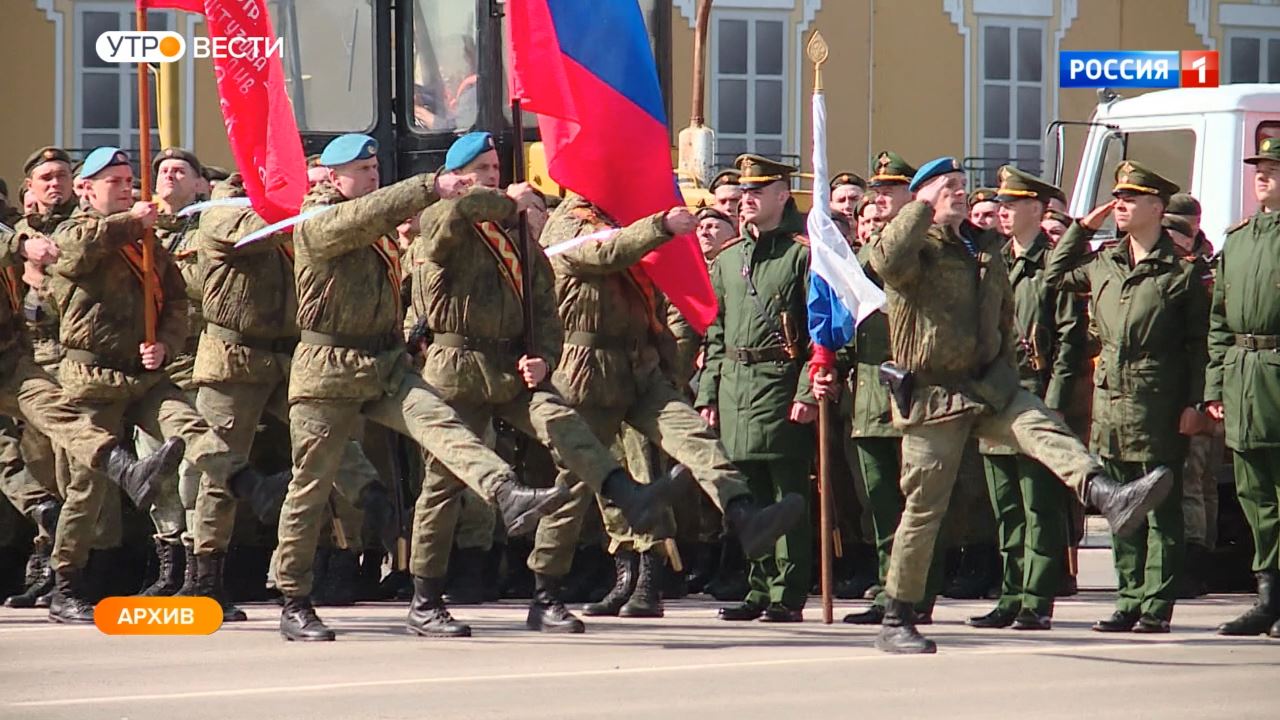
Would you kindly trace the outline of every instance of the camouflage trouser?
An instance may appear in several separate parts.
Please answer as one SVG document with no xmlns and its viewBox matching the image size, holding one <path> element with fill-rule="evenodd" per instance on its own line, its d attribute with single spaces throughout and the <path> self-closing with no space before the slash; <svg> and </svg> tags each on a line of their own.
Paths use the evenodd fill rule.
<svg viewBox="0 0 1280 720">
<path fill-rule="evenodd" d="M 207 422 L 186 399 L 180 390 L 163 373 L 150 373 L 134 378 L 127 387 L 110 389 L 122 395 L 117 399 L 108 400 L 97 397 L 78 398 L 77 404 L 93 422 L 118 434 L 130 423 L 154 437 L 181 437 L 186 444 L 185 459 L 201 472 L 223 482 L 244 464 L 210 428 Z M 53 557 L 54 568 L 84 567 L 91 547 L 84 541 L 93 534 L 93 524 L 109 491 L 115 489 L 105 477 L 73 457 Z"/>
<path fill-rule="evenodd" d="M 163 479 L 149 513 L 156 531 L 153 538 L 172 545 L 181 542 L 191 542 L 190 528 L 193 521 L 196 498 L 200 483 L 200 473 L 188 462 L 183 460 L 174 476 Z M 137 429 L 134 438 L 134 443 L 138 457 L 144 457 L 153 453 L 161 447 L 163 441 Z M 196 391 L 183 389 L 183 394 L 191 405 L 196 406 Z"/>
<path fill-rule="evenodd" d="M 619 464 L 580 415 L 567 405 L 557 393 L 540 390 L 522 394 L 512 401 L 501 404 L 453 404 L 459 415 L 473 432 L 488 438 L 493 417 L 501 418 L 517 430 L 551 449 L 559 463 L 572 469 L 575 477 L 583 478 L 591 489 L 598 492 L 604 480 Z M 462 489 L 441 457 L 434 453 L 427 464 L 423 488 L 416 505 L 410 567 L 416 576 L 435 578 L 445 574 L 462 503 Z M 576 535 L 569 548 L 570 559 Z"/>
<path fill-rule="evenodd" d="M 600 442 L 613 444 L 624 423 L 655 444 L 674 460 L 686 466 L 705 492 L 722 512 L 732 499 L 750 494 L 745 477 L 729 460 L 715 433 L 672 385 L 655 374 L 652 382 L 638 388 L 639 395 L 633 406 L 618 408 L 578 408 Z M 534 548 L 528 559 L 528 567 L 536 573 L 556 577 L 568 574 L 589 499 L 581 487 L 575 487 L 575 499 L 542 520 L 535 537 Z M 636 538 L 619 513 L 605 503 L 602 507 L 611 538 Z M 571 468 L 561 471 L 561 479 L 569 479 Z M 633 474 L 639 481 L 647 479 Z"/>
<path fill-rule="evenodd" d="M 413 439 L 451 472 L 457 484 L 466 484 L 488 500 L 496 483 L 515 480 L 512 471 L 415 372 L 405 372 L 396 391 L 366 401 L 298 399 L 291 404 L 289 415 L 294 470 L 279 522 L 277 581 L 280 591 L 288 597 L 308 596 L 312 590 L 314 557 L 325 511 L 345 450 L 363 417 Z M 416 528 L 414 542 L 418 542 Z"/>
<path fill-rule="evenodd" d="M 922 599 L 940 525 L 947 508 L 965 447 L 973 435 L 1011 447 L 1048 467 L 1081 497 L 1088 477 L 1103 471 L 1102 467 L 1064 423 L 1053 416 L 1040 399 L 1030 392 L 1019 390 L 1002 413 L 970 413 L 932 424 L 916 425 L 905 429 L 902 441 L 902 468 L 901 487 L 906 498 L 905 507 L 895 538 L 886 587 L 889 598 L 916 603 Z"/>
<path fill-rule="evenodd" d="M 1214 424 L 1215 432 L 1211 435 L 1197 435 L 1190 438 L 1183 473 L 1183 490 L 1182 505 L 1187 543 L 1198 544 L 1210 550 L 1216 548 L 1218 509 L 1217 469 L 1221 466 L 1225 450 L 1225 425 Z"/>
<path fill-rule="evenodd" d="M 59 497 L 56 482 L 50 473 L 51 485 L 46 486 L 38 475 L 31 471 L 23 453 L 22 439 L 26 434 L 19 429 L 15 421 L 7 416 L 0 416 L 0 491 L 22 516 L 32 520 L 37 531 L 36 543 L 43 547 L 51 546 L 52 538 L 33 516 L 36 506 L 47 499 Z"/>
</svg>

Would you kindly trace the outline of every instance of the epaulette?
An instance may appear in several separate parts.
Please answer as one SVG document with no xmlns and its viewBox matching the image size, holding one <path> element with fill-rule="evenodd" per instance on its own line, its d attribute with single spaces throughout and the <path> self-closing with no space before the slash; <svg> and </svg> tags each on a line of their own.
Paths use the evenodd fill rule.
<svg viewBox="0 0 1280 720">
<path fill-rule="evenodd" d="M 803 246 L 808 247 L 810 246 L 810 242 L 808 237 L 805 234 L 795 233 L 790 236 L 791 240 Z"/>
<path fill-rule="evenodd" d="M 1243 219 L 1237 223 L 1227 228 L 1225 232 L 1227 234 L 1234 232 L 1246 226 L 1252 221 L 1253 217 L 1248 217 Z"/>
<path fill-rule="evenodd" d="M 744 238 L 740 235 L 728 241 L 722 245 L 719 252 L 722 253 L 729 248 L 741 243 Z"/>
</svg>

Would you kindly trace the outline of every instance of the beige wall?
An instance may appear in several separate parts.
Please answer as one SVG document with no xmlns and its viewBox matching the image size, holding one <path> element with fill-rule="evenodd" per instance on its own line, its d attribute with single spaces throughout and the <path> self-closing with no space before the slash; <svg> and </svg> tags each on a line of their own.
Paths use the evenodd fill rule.
<svg viewBox="0 0 1280 720">
<path fill-rule="evenodd" d="M 36 148 L 53 143 L 54 138 L 55 108 L 54 58 L 53 53 L 54 25 L 28 0 L 0 0 L 4 7 L 0 24 L 0 66 L 3 79 L 0 83 L 0 97 L 4 98 L 5 108 L 0 114 L 0 177 L 7 179 L 15 204 L 24 161 Z"/>
</svg>

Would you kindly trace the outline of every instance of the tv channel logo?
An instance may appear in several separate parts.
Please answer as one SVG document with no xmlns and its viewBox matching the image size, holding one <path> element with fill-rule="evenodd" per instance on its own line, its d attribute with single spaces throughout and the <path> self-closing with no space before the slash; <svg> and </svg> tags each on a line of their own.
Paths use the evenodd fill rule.
<svg viewBox="0 0 1280 720">
<path fill-rule="evenodd" d="M 102 61 L 112 63 L 161 63 L 174 62 L 187 55 L 196 59 L 221 59 L 254 60 L 270 57 L 283 58 L 283 38 L 241 36 L 227 37 L 193 37 L 189 43 L 181 34 L 169 31 L 109 31 L 100 34 L 95 43 L 95 50 Z"/>
<path fill-rule="evenodd" d="M 1059 59 L 1059 86 L 1065 88 L 1144 88 L 1215 87 L 1219 86 L 1219 64 L 1218 51 L 1061 51 Z"/>
</svg>

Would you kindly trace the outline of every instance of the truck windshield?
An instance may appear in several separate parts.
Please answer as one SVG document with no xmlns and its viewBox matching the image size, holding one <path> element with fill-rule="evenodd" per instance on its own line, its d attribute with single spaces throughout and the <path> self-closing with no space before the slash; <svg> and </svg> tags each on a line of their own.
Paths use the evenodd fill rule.
<svg viewBox="0 0 1280 720">
<path fill-rule="evenodd" d="M 275 33 L 284 40 L 284 67 L 287 88 L 300 132 L 360 132 L 373 128 L 375 117 L 375 77 L 373 69 L 373 20 L 375 11 L 370 0 L 269 0 L 268 5 Z"/>
<path fill-rule="evenodd" d="M 469 130 L 476 125 L 478 118 L 478 69 L 476 4 L 454 0 L 416 0 L 413 4 L 413 84 L 413 118 L 415 129 L 427 132 Z"/>
</svg>

